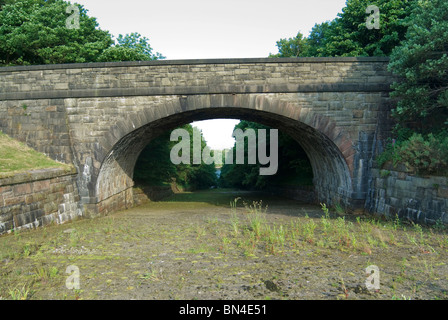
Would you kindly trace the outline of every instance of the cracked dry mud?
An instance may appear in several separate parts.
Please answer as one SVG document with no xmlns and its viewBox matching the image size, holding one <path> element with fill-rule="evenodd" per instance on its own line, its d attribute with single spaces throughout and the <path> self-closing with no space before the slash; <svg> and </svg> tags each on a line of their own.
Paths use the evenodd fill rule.
<svg viewBox="0 0 448 320">
<path fill-rule="evenodd" d="M 0 298 L 5 299 L 147 299 L 303 299 L 448 299 L 448 238 L 446 228 L 429 228 L 393 221 L 373 220 L 369 217 L 340 216 L 334 213 L 324 219 L 322 207 L 262 194 L 217 190 L 178 194 L 168 199 L 98 218 L 78 221 L 0 237 Z M 368 290 L 366 284 L 366 268 L 372 265 L 379 267 L 379 290 Z M 255 200 L 263 200 L 259 213 L 263 210 L 259 234 L 248 207 Z M 72 283 L 74 273 L 66 273 L 68 266 L 75 266 L 79 271 L 79 289 L 67 289 L 67 282 Z M 241 197 L 236 209 L 232 209 L 230 203 L 237 197 Z"/>
</svg>

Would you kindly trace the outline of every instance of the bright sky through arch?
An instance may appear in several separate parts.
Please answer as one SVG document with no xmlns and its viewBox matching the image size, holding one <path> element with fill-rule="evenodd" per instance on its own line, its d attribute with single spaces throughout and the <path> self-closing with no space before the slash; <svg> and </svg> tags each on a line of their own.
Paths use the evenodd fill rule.
<svg viewBox="0 0 448 320">
<path fill-rule="evenodd" d="M 228 119 L 213 119 L 211 120 L 197 121 L 192 123 L 193 126 L 200 128 L 206 141 L 208 146 L 212 149 L 217 150 L 229 148 L 233 147 L 235 140 L 232 136 L 233 131 L 234 127 L 240 120 Z"/>
<path fill-rule="evenodd" d="M 295 37 L 299 31 L 307 37 L 314 24 L 334 19 L 345 5 L 346 0 L 279 0 L 275 1 L 255 0 L 167 0 L 160 1 L 146 0 L 78 0 L 73 2 L 83 5 L 88 11 L 89 16 L 97 18 L 100 28 L 108 31 L 116 38 L 121 34 L 136 32 L 148 38 L 154 52 L 159 52 L 169 60 L 188 59 L 236 58 L 252 58 L 267 57 L 271 53 L 277 53 L 276 41 L 282 38 Z M 201 129 L 210 148 L 227 148 L 233 146 L 233 142 L 226 137 L 232 134 L 235 121 L 213 120 L 212 125 L 207 121 L 193 123 Z"/>
</svg>

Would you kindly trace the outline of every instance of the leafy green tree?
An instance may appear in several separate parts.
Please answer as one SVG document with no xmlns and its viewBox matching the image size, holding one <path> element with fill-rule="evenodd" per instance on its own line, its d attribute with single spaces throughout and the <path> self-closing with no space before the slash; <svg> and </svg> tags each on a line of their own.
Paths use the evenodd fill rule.
<svg viewBox="0 0 448 320">
<path fill-rule="evenodd" d="M 377 159 L 379 166 L 391 161 L 393 165 L 400 163 L 405 164 L 407 168 L 418 173 L 447 175 L 448 169 L 448 47 L 448 2 L 440 0 L 420 1 L 406 21 L 407 31 L 405 40 L 392 51 L 389 69 L 401 78 L 391 86 L 394 90 L 391 94 L 397 101 L 396 106 L 393 110 L 393 115 L 397 122 L 394 132 L 396 139 L 386 145 L 385 150 Z"/>
<path fill-rule="evenodd" d="M 394 46 L 397 45 L 404 36 L 406 28 L 403 24 L 403 19 L 409 16 L 412 5 L 410 0 L 378 0 L 372 3 L 370 0 L 348 0 L 345 7 L 335 20 L 328 31 L 329 38 L 322 50 L 322 55 L 331 56 L 385 56 L 389 55 Z M 369 29 L 366 24 L 367 18 L 371 13 L 366 13 L 367 6 L 374 4 L 378 7 L 380 14 L 379 29 Z"/>
<path fill-rule="evenodd" d="M 96 61 L 99 55 L 113 43 L 110 33 L 99 29 L 95 18 L 88 17 L 86 9 L 78 4 L 80 11 L 79 19 L 80 29 L 70 29 L 66 27 L 66 20 L 71 16 L 65 12 L 70 3 L 62 0 L 18 0 L 12 3 L 4 5 L 0 13 L 0 64 L 13 65 L 47 64 Z"/>
<path fill-rule="evenodd" d="M 207 145 L 206 141 L 203 139 L 202 132 L 197 128 L 189 124 L 180 127 L 188 131 L 190 138 L 190 164 L 182 164 L 176 165 L 176 181 L 186 188 L 191 190 L 204 189 L 217 185 L 217 176 L 215 167 L 213 163 L 208 165 L 202 161 L 200 164 L 195 164 L 193 160 L 193 134 L 200 135 L 201 139 L 201 153 Z M 176 142 L 171 142 L 171 149 Z"/>
<path fill-rule="evenodd" d="M 216 170 L 214 164 L 201 164 L 199 165 L 192 165 L 192 169 L 188 177 L 188 187 L 193 190 L 206 189 L 217 185 L 217 179 Z"/>
<path fill-rule="evenodd" d="M 110 33 L 100 29 L 96 19 L 87 15 L 87 11 L 82 5 L 76 5 L 79 9 L 79 28 L 67 28 L 67 20 L 70 20 L 72 15 L 66 11 L 72 3 L 62 0 L 0 0 L 1 9 L 0 14 L 0 65 L 20 65 L 96 62 L 117 61 L 153 60 L 164 58 L 160 53 L 153 53 L 148 39 L 137 33 L 132 33 L 124 36 L 120 34 L 115 45 Z"/>
<path fill-rule="evenodd" d="M 333 24 L 335 24 L 335 20 L 329 22 L 327 21 L 320 24 L 315 24 L 306 40 L 308 45 L 306 49 L 301 56 L 319 57 L 324 55 L 323 51 L 327 44 L 330 40 L 330 32 L 333 28 Z"/>
<path fill-rule="evenodd" d="M 278 141 L 278 170 L 276 174 L 271 176 L 263 175 L 259 174 L 260 163 L 252 164 L 248 164 L 248 142 L 245 138 L 244 146 L 245 150 L 244 159 L 244 164 L 224 164 L 222 168 L 219 183 L 221 187 L 233 187 L 245 189 L 263 189 L 271 185 L 282 185 L 286 184 L 293 185 L 312 185 L 313 174 L 311 166 L 308 158 L 300 145 L 288 135 L 279 130 Z M 235 127 L 235 129 L 240 129 L 244 131 L 248 129 L 254 129 L 257 134 L 257 129 L 266 129 L 268 133 L 271 127 L 257 123 L 248 121 L 241 121 Z M 270 151 L 270 139 L 267 133 L 267 144 L 266 149 Z M 235 160 L 235 145 L 232 150 Z"/>
<path fill-rule="evenodd" d="M 369 0 L 348 0 L 342 11 L 334 20 L 315 25 L 312 29 L 309 36 L 304 39 L 298 37 L 287 39 L 282 39 L 277 42 L 279 49 L 279 55 L 271 55 L 272 57 L 281 56 L 287 56 L 291 57 L 298 56 L 316 56 L 320 57 L 333 56 L 388 56 L 396 45 L 403 39 L 407 29 L 407 25 L 404 22 L 406 18 L 410 16 L 412 9 L 416 4 L 418 0 L 377 0 L 373 2 Z M 380 25 L 379 29 L 371 29 L 367 28 L 366 23 L 367 19 L 371 13 L 365 13 L 369 5 L 376 5 L 380 13 Z M 302 45 L 302 50 L 294 50 L 296 42 Z M 292 50 L 284 50 L 290 48 Z"/>
<path fill-rule="evenodd" d="M 4 5 L 13 3 L 15 0 L 0 0 L 0 9 L 1 11 Z"/>
<path fill-rule="evenodd" d="M 421 1 L 407 23 L 409 27 L 404 41 L 392 51 L 389 69 L 403 79 L 392 86 L 394 90 L 391 95 L 398 100 L 397 105 L 393 112 L 394 116 L 403 127 L 410 126 L 421 133 L 436 132 L 446 128 L 448 116 L 448 2 L 441 0 Z"/>
<path fill-rule="evenodd" d="M 193 164 L 193 133 L 201 135 L 201 152 L 206 146 L 206 142 L 202 137 L 202 133 L 196 128 L 188 124 L 180 127 L 188 131 L 190 138 L 190 162 L 187 164 L 181 163 L 175 166 L 171 161 L 170 155 L 172 147 L 179 142 L 170 141 L 171 131 L 165 133 L 151 141 L 145 148 L 140 155 L 134 170 L 134 177 L 135 181 L 141 184 L 152 185 L 157 185 L 170 183 L 174 178 L 178 184 L 187 189 L 193 190 L 200 189 L 206 189 L 211 187 L 217 185 L 217 181 L 216 170 L 214 164 L 206 164 L 202 162 L 199 164 Z"/>
<path fill-rule="evenodd" d="M 167 132 L 154 139 L 145 148 L 140 155 L 137 161 L 134 171 L 134 179 L 137 183 L 142 184 L 161 185 L 170 181 L 172 177 L 175 177 L 177 173 L 176 168 L 170 160 L 170 133 Z"/>
<path fill-rule="evenodd" d="M 270 57 L 274 58 L 289 57 L 293 57 L 304 56 L 308 49 L 307 39 L 302 36 L 304 35 L 299 32 L 296 36 L 292 38 L 284 39 L 283 38 L 276 42 L 277 47 L 279 52 L 276 54 L 270 54 L 269 58 Z"/>
<path fill-rule="evenodd" d="M 266 186 L 267 176 L 263 176 L 259 175 L 259 169 L 261 165 L 259 163 L 253 164 L 248 164 L 248 139 L 244 138 L 244 160 L 243 164 L 237 164 L 235 160 L 236 158 L 236 143 L 232 149 L 234 162 L 231 164 L 224 164 L 222 168 L 220 177 L 221 179 L 221 186 L 225 187 L 250 188 L 262 189 Z M 258 136 L 257 129 L 270 129 L 266 126 L 258 123 L 243 120 L 238 123 L 233 130 L 240 129 L 244 132 L 248 129 L 254 129 L 257 137 L 257 144 L 258 142 Z M 267 144 L 267 150 L 269 150 L 269 144 Z M 269 137 L 267 137 L 267 141 L 269 142 Z"/>
<path fill-rule="evenodd" d="M 138 61 L 153 60 L 164 59 L 164 56 L 157 52 L 153 54 L 153 48 L 150 46 L 149 41 L 146 37 L 142 37 L 139 33 L 131 33 L 124 36 L 120 34 L 117 40 L 117 44 L 105 50 L 98 59 L 98 61 L 106 62 L 111 61 Z"/>
</svg>

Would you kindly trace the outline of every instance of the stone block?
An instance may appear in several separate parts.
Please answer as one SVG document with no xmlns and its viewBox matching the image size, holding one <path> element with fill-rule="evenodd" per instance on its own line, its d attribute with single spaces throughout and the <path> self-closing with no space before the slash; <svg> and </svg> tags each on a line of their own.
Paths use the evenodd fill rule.
<svg viewBox="0 0 448 320">
<path fill-rule="evenodd" d="M 36 193 L 44 190 L 48 190 L 50 187 L 50 181 L 48 180 L 45 180 L 41 181 L 37 181 L 33 183 L 33 192 Z"/>
<path fill-rule="evenodd" d="M 432 224 L 436 222 L 437 221 L 442 219 L 442 215 L 443 211 L 433 210 L 429 210 L 425 212 L 427 213 L 426 214 L 425 219 L 427 220 L 426 223 L 430 222 Z"/>
<path fill-rule="evenodd" d="M 13 191 L 16 196 L 30 194 L 32 191 L 32 186 L 30 183 L 27 183 L 23 184 L 16 185 L 13 187 Z"/>
<path fill-rule="evenodd" d="M 365 117 L 364 116 L 364 110 L 354 110 L 352 111 L 353 113 L 353 118 L 357 119 Z"/>
<path fill-rule="evenodd" d="M 392 197 L 389 198 L 389 203 L 392 207 L 397 208 L 401 208 L 402 206 L 402 200 L 398 198 Z"/>
<path fill-rule="evenodd" d="M 43 210 L 44 213 L 47 214 L 48 214 L 59 211 L 58 210 L 58 204 L 57 204 L 54 202 L 50 202 L 46 204 L 45 203 Z"/>
<path fill-rule="evenodd" d="M 5 193 L 10 192 L 12 191 L 12 187 L 8 185 L 6 186 L 1 186 L 2 180 L 0 180 L 0 194 L 7 194 Z"/>
<path fill-rule="evenodd" d="M 446 213 L 442 213 L 441 218 L 443 223 L 447 225 L 448 225 L 448 213 L 444 212 Z"/>
<path fill-rule="evenodd" d="M 57 106 L 52 105 L 54 106 L 49 106 L 45 108 L 45 111 L 48 112 L 56 112 L 57 110 Z"/>
<path fill-rule="evenodd" d="M 60 83 L 56 83 L 54 86 L 54 89 L 57 90 L 68 90 L 69 88 L 68 83 L 58 82 Z"/>
<path fill-rule="evenodd" d="M 444 186 L 439 186 L 437 189 L 437 196 L 443 198 L 448 199 L 448 187 Z"/>
<path fill-rule="evenodd" d="M 4 200 L 4 204 L 6 207 L 11 206 L 12 206 L 24 203 L 24 197 L 22 196 L 16 196 L 12 197 L 6 198 Z"/>
<path fill-rule="evenodd" d="M 25 198 L 25 202 L 27 205 L 35 202 L 34 196 L 32 195 L 26 195 Z"/>
</svg>

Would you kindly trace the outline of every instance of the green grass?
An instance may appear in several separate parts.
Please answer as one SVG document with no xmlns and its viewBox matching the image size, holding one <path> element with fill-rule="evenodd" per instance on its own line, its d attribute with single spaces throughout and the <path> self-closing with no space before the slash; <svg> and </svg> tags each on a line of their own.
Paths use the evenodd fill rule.
<svg viewBox="0 0 448 320">
<path fill-rule="evenodd" d="M 60 168 L 69 170 L 70 166 L 57 162 L 38 152 L 18 141 L 13 139 L 0 131 L 0 178 L 5 178 L 13 176 L 18 173 L 36 169 L 53 168 Z"/>
<path fill-rule="evenodd" d="M 0 298 L 17 300 L 28 299 L 95 299 L 97 294 L 105 298 L 105 292 L 122 292 L 131 286 L 148 288 L 164 282 L 179 290 L 191 286 L 193 277 L 204 283 L 214 280 L 217 287 L 229 285 L 227 277 L 244 271 L 243 277 L 253 261 L 254 267 L 264 260 L 278 263 L 271 270 L 281 270 L 283 261 L 297 261 L 297 271 L 302 270 L 302 266 L 311 266 L 319 273 L 328 262 L 330 266 L 341 261 L 350 261 L 345 265 L 341 265 L 341 273 L 328 280 L 330 285 L 341 293 L 344 300 L 353 290 L 353 279 L 345 271 L 353 262 L 364 268 L 375 263 L 382 269 L 382 292 L 387 292 L 387 297 L 413 297 L 426 289 L 426 283 L 448 280 L 445 270 L 448 239 L 446 226 L 434 228 L 409 223 L 397 219 L 377 220 L 370 216 L 343 215 L 340 207 L 329 208 L 324 204 L 309 216 L 297 211 L 291 216 L 275 214 L 275 203 L 266 204 L 268 200 L 253 200 L 244 194 L 239 199 L 229 190 L 208 190 L 196 193 L 176 194 L 168 200 L 149 203 L 135 211 L 125 211 L 99 218 L 73 221 L 68 225 L 52 225 L 32 231 L 23 231 L 0 236 Z M 66 268 L 70 265 L 78 266 L 82 276 L 80 292 L 66 289 Z M 180 213 L 192 208 L 203 208 L 195 214 Z M 251 275 L 255 281 L 262 271 L 258 269 Z M 226 199 L 225 209 L 213 210 Z M 147 214 L 160 208 L 160 214 Z"/>
<path fill-rule="evenodd" d="M 169 204 L 174 206 L 174 205 L 178 204 L 180 209 L 184 205 L 188 206 L 191 205 L 195 206 L 200 205 L 211 205 L 224 207 L 228 207 L 230 202 L 234 203 L 235 195 L 240 194 L 239 190 L 228 188 L 220 188 L 216 189 L 198 190 L 193 192 L 187 191 L 173 195 L 160 201 L 162 203 L 165 205 Z M 244 198 L 245 202 L 251 201 L 255 199 L 251 194 L 248 198 Z M 244 205 L 242 200 L 234 205 L 242 208 Z"/>
<path fill-rule="evenodd" d="M 243 202 L 244 206 L 243 213 L 237 214 L 237 204 L 239 197 L 230 202 L 231 211 L 228 227 L 223 229 L 218 233 L 223 241 L 222 247 L 226 253 L 232 251 L 232 245 L 246 256 L 253 256 L 259 253 L 276 255 L 292 249 L 306 248 L 311 246 L 361 254 L 362 255 L 369 255 L 380 250 L 404 245 L 409 246 L 422 253 L 436 253 L 436 249 L 446 249 L 447 235 L 437 235 L 416 224 L 399 226 L 396 220 L 382 221 L 369 218 L 352 217 L 348 215 L 343 215 L 343 209 L 336 206 L 331 213 L 325 204 L 321 204 L 323 214 L 320 218 L 298 217 L 292 220 L 287 224 L 272 222 L 267 219 L 267 206 L 263 206 L 262 201 L 254 201 L 250 204 Z M 202 230 L 201 237 L 207 236 L 206 230 Z M 425 266 L 425 270 L 431 270 L 430 267 Z M 212 226 L 215 231 L 217 226 Z"/>
</svg>

